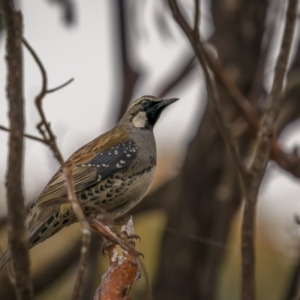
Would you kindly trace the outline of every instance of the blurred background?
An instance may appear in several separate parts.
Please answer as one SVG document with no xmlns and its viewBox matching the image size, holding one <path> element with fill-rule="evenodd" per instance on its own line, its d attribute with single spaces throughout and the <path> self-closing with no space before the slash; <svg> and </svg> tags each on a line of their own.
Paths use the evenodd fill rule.
<svg viewBox="0 0 300 300">
<path fill-rule="evenodd" d="M 179 97 L 180 101 L 166 110 L 155 128 L 158 153 L 157 171 L 152 191 L 133 211 L 136 232 L 143 240 L 136 246 L 145 256 L 144 262 L 151 281 L 154 299 L 239 299 L 241 286 L 240 269 L 240 216 L 242 201 L 232 160 L 215 126 L 213 113 L 207 102 L 201 67 L 195 59 L 190 44 L 174 20 L 166 0 L 88 0 L 39 0 L 23 1 L 19 0 L 15 3 L 23 13 L 24 35 L 41 59 L 48 73 L 49 88 L 55 87 L 74 77 L 75 81 L 63 89 L 48 95 L 44 101 L 45 112 L 58 139 L 58 144 L 65 159 L 81 146 L 112 127 L 122 115 L 131 101 L 143 95 L 154 95 L 164 97 Z M 272 82 L 273 71 L 285 17 L 286 0 L 201 0 L 201 38 L 218 56 L 224 68 L 259 113 L 262 109 Z M 300 229 L 295 219 L 300 213 L 300 187 L 299 180 L 270 162 L 260 192 L 257 219 L 257 273 L 258 299 L 291 299 L 298 287 Z M 78 225 L 73 225 L 30 251 L 37 300 L 56 299 L 68 299 L 71 294 L 79 258 L 80 234 Z M 286 86 L 285 103 L 276 127 L 281 147 L 290 151 L 300 143 L 299 121 L 300 113 L 300 57 L 297 33 Z M 35 200 L 58 166 L 50 151 L 41 143 L 26 139 L 24 159 L 24 190 L 28 204 Z M 40 120 L 34 105 L 34 99 L 41 87 L 41 74 L 29 53 L 24 48 L 24 96 L 26 103 L 26 133 L 37 135 L 36 125 Z M 246 162 L 251 152 L 255 136 L 250 132 L 227 93 L 220 88 L 223 110 L 238 140 L 241 153 Z M 82 299 L 91 299 L 106 267 L 107 259 L 101 255 L 101 238 L 93 236 L 88 273 Z M 7 163 L 7 133 L 0 130 L 0 242 L 2 249 L 7 246 L 6 225 L 5 176 Z M 0 39 L 0 125 L 8 127 L 6 94 L 5 33 L 2 29 Z M 0 272 L 0 291 L 6 300 L 16 299 L 5 272 Z M 135 285 L 132 294 L 134 299 L 145 299 L 149 285 L 143 276 Z M 180 7 L 187 19 L 193 24 L 194 0 L 180 0 Z"/>
</svg>

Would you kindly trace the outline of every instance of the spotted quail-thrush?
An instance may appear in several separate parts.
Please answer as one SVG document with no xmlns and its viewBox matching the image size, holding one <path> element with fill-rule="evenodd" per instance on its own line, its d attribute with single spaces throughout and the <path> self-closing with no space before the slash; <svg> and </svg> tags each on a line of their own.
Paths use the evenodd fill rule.
<svg viewBox="0 0 300 300">
<path fill-rule="evenodd" d="M 172 103 L 178 100 L 178 98 L 162 99 L 152 96 L 143 96 L 132 103 L 119 123 L 111 130 L 98 137 L 75 152 L 65 163 L 71 169 L 75 191 L 86 216 L 90 218 L 95 218 L 104 223 L 108 223 L 109 219 L 115 219 L 127 212 L 139 202 L 147 193 L 152 183 L 156 164 L 156 146 L 153 132 L 153 128 L 159 118 L 162 111 Z M 32 206 L 26 221 L 26 225 L 28 232 L 28 244 L 31 248 L 52 236 L 63 228 L 77 221 L 67 195 L 67 188 L 61 167 L 46 186 Z M 11 260 L 11 252 L 9 247 L 0 259 L 0 270 Z"/>
</svg>

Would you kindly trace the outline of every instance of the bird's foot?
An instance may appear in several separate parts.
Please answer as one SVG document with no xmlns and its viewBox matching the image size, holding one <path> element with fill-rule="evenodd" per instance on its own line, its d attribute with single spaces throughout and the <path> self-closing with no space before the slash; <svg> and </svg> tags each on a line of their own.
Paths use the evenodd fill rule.
<svg viewBox="0 0 300 300">
<path fill-rule="evenodd" d="M 117 234 L 116 234 L 108 227 L 99 221 L 95 219 L 89 219 L 89 223 L 91 227 L 92 228 L 98 232 L 102 237 L 106 239 L 102 247 L 102 253 L 106 254 L 110 254 L 110 250 L 113 246 L 118 245 L 124 250 L 128 252 L 137 257 L 139 256 L 143 256 L 143 254 L 139 252 L 135 249 L 135 239 L 140 239 L 140 237 L 134 234 L 129 234 L 125 231 L 121 231 L 121 233 Z"/>
<path fill-rule="evenodd" d="M 117 245 L 119 245 L 123 250 L 127 251 L 136 256 L 140 256 L 144 257 L 142 253 L 138 252 L 135 248 L 136 243 L 135 242 L 136 239 L 139 239 L 140 242 L 141 240 L 140 236 L 133 234 L 129 235 L 126 231 L 119 232 L 121 233 L 116 234 L 117 239 L 109 237 L 103 244 L 102 247 L 102 252 L 104 255 L 108 255 L 110 251 L 111 248 Z M 119 243 L 121 239 L 122 243 Z M 125 245 L 126 247 L 123 246 Z"/>
</svg>

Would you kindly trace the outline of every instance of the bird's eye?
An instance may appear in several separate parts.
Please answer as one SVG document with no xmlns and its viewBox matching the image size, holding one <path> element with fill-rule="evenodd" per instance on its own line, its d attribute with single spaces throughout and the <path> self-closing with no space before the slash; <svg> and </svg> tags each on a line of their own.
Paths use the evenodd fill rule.
<svg viewBox="0 0 300 300">
<path fill-rule="evenodd" d="M 143 100 L 141 103 L 144 108 L 146 108 L 150 106 L 151 105 L 151 101 L 147 100 Z"/>
</svg>

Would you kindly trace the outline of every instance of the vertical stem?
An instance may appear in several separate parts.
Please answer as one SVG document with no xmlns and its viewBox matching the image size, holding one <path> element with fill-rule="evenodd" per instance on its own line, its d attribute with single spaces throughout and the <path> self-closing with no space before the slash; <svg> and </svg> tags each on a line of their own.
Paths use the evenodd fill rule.
<svg viewBox="0 0 300 300">
<path fill-rule="evenodd" d="M 242 232 L 242 300 L 255 300 L 255 293 L 256 289 L 255 284 L 255 247 L 254 243 L 255 239 L 255 226 L 256 218 L 255 220 L 256 203 L 249 201 L 245 201 L 245 206 L 243 211 Z"/>
<path fill-rule="evenodd" d="M 6 42 L 6 56 L 8 72 L 7 85 L 7 94 L 9 110 L 10 127 L 9 142 L 8 167 L 6 181 L 7 200 L 8 210 L 8 232 L 12 255 L 15 274 L 15 286 L 18 299 L 33 299 L 33 294 L 29 268 L 29 261 L 26 238 L 26 233 L 24 223 L 25 218 L 24 197 L 22 187 L 23 148 L 24 114 L 23 91 L 23 83 L 22 44 L 22 15 L 14 9 L 13 0 L 2 0 L 2 7 L 7 31 Z"/>
<path fill-rule="evenodd" d="M 117 40 L 118 46 L 116 47 L 118 50 L 118 56 L 120 57 L 122 68 L 123 69 L 119 71 L 122 75 L 121 82 L 119 86 L 119 90 L 120 94 L 118 95 L 119 99 L 119 110 L 117 118 L 117 121 L 119 121 L 123 115 L 127 108 L 132 96 L 135 87 L 140 74 L 133 68 L 130 59 L 130 54 L 128 51 L 128 47 L 130 44 L 130 40 L 127 31 L 130 20 L 126 17 L 126 13 L 127 1 L 121 0 L 112 1 L 114 8 L 115 12 L 114 19 L 114 23 L 116 23 L 117 36 Z"/>
</svg>

